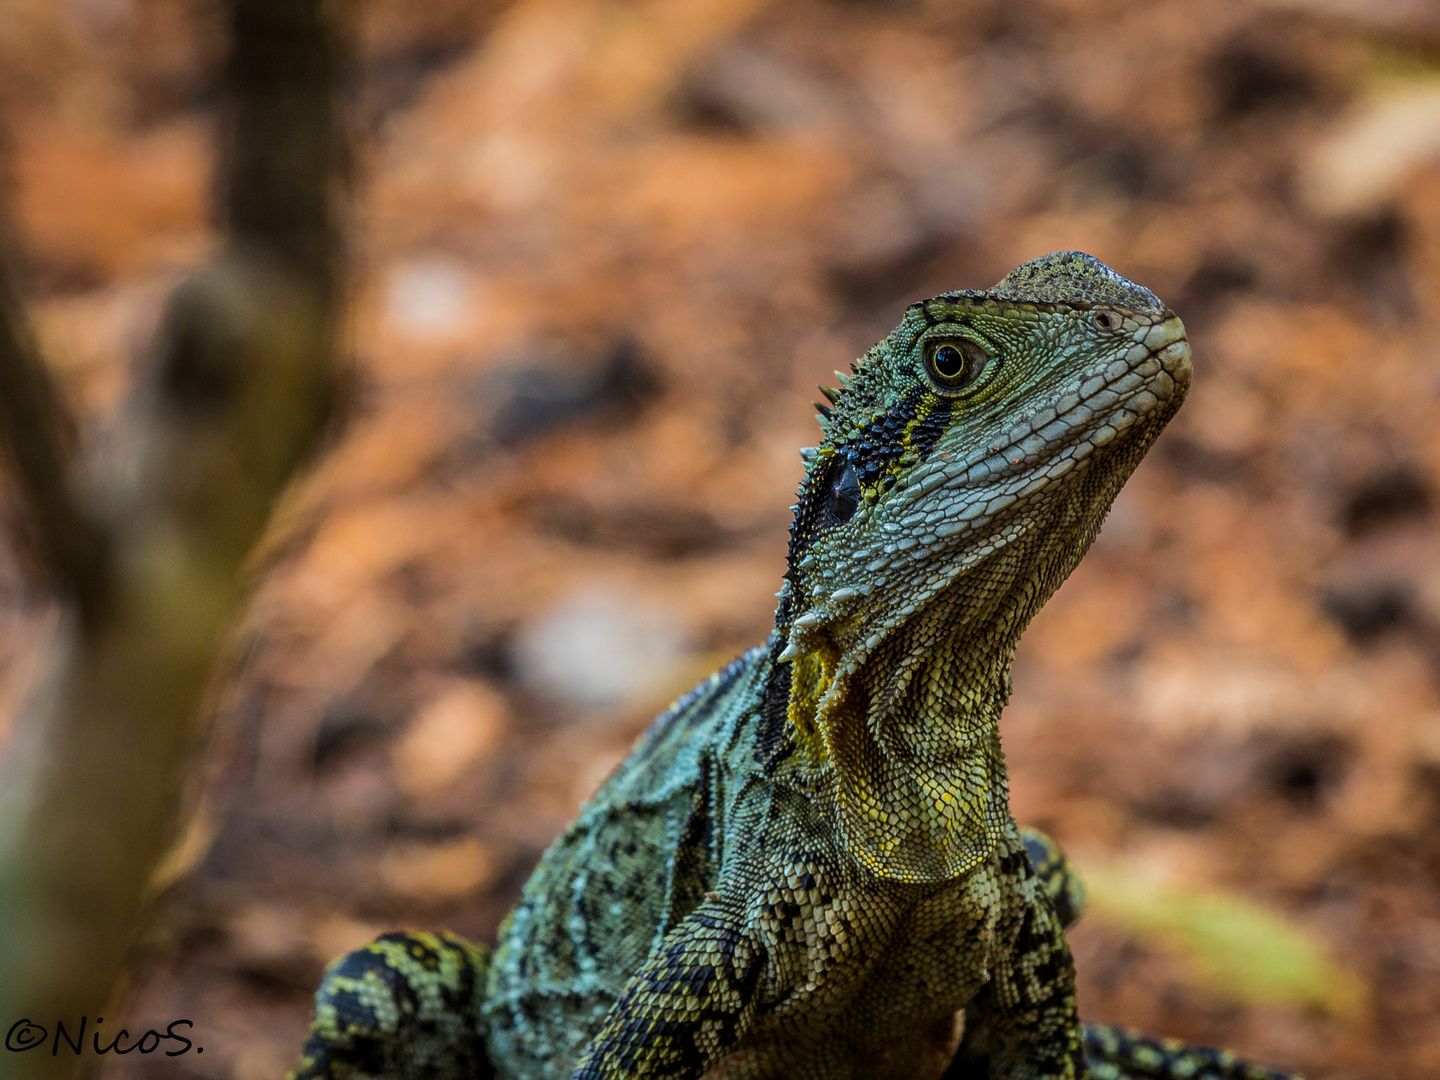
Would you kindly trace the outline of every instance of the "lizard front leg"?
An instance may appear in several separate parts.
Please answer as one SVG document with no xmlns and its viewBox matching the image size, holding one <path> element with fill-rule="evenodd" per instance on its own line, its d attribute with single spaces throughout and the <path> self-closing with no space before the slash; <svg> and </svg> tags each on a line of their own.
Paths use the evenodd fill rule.
<svg viewBox="0 0 1440 1080">
<path fill-rule="evenodd" d="M 662 939 L 612 1008 L 573 1075 L 575 1080 L 692 1080 L 737 1044 L 753 1017 L 766 954 L 763 948 L 743 930 L 740 918 L 719 901 L 710 901 L 693 911 Z"/>
<path fill-rule="evenodd" d="M 1084 906 L 1085 896 L 1083 885 L 1061 849 L 1047 834 L 1031 826 L 1020 829 L 1020 838 L 1034 873 L 1037 903 L 1048 902 L 1063 928 L 1067 928 L 1077 920 Z M 967 1007 L 963 1039 L 943 1080 L 985 1080 L 990 1074 L 993 1035 L 989 1026 L 995 1009 L 988 997 L 995 992 L 992 982 L 982 991 L 981 996 Z"/>
<path fill-rule="evenodd" d="M 993 965 L 990 980 L 966 1008 L 966 1037 L 947 1075 L 947 1080 L 977 1080 L 988 1075 L 991 1080 L 1082 1080 L 1088 1075 L 1076 1002 L 1073 964 L 1062 924 L 1047 898 L 1040 894 L 1022 907 L 1012 936 L 1013 946 Z"/>
<path fill-rule="evenodd" d="M 1035 874 L 1040 891 L 1044 893 L 1066 929 L 1072 926 L 1082 914 L 1085 903 L 1085 891 L 1082 881 L 1056 842 L 1045 833 L 1034 827 L 1021 827 L 1020 835 Z"/>
<path fill-rule="evenodd" d="M 1222 1050 L 1187 1045 L 1174 1040 L 1152 1038 L 1106 1025 L 1083 1023 L 1082 1038 L 1090 1080 L 1301 1080 L 1290 1074 L 1273 1071 L 1238 1058 Z M 1056 842 L 1039 830 L 1025 826 L 1020 835 L 1036 877 L 1036 885 L 1067 929 L 1076 921 L 1084 908 L 1084 886 Z M 968 1010 L 964 1040 L 943 1080 L 985 1080 L 989 1073 L 989 1033 L 974 1009 Z"/>
<path fill-rule="evenodd" d="M 492 1075 L 479 1033 L 478 1010 L 483 995 L 490 950 L 451 934 L 391 933 L 340 958 L 329 966 L 315 996 L 314 1016 L 300 1062 L 287 1080 L 484 1080 Z"/>
</svg>

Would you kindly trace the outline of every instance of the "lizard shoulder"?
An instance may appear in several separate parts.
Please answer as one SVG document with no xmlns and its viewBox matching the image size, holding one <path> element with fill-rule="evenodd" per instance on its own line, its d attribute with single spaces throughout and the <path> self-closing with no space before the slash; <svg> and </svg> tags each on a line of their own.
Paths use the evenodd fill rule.
<svg viewBox="0 0 1440 1080">
<path fill-rule="evenodd" d="M 701 903 L 719 873 L 724 813 L 721 756 L 754 711 L 766 650 L 750 651 L 679 699 L 647 729 L 628 758 L 607 779 L 570 826 L 546 852 L 500 932 L 487 992 L 491 1053 L 512 1063 L 571 1062 L 662 935 Z"/>
</svg>

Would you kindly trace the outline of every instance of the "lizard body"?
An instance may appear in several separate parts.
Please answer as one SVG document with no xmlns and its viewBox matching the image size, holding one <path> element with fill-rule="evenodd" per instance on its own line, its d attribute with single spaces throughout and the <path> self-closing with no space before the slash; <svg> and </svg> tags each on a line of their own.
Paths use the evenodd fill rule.
<svg viewBox="0 0 1440 1080">
<path fill-rule="evenodd" d="M 1184 326 L 1153 294 L 1088 256 L 1068 251 L 1023 264 L 990 290 L 953 292 L 910 306 L 900 326 L 864 357 L 822 410 L 823 442 L 807 456 L 773 635 L 664 713 L 539 862 L 491 955 L 454 938 L 398 934 L 336 962 L 317 995 L 317 1016 L 298 1078 L 492 1075 L 509 1080 L 704 1077 L 708 1080 L 908 1080 L 972 1078 L 1275 1077 L 1229 1057 L 1079 1024 L 1064 924 L 1077 914 L 1081 896 L 1058 851 L 1037 833 L 1022 834 L 1011 816 L 998 725 L 1018 635 L 1088 549 L 1115 495 L 1183 400 L 1191 372 Z"/>
</svg>

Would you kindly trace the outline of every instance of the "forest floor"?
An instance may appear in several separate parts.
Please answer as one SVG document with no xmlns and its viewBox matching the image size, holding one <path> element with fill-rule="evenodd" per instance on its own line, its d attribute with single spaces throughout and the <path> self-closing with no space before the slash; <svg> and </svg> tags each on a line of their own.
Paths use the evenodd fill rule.
<svg viewBox="0 0 1440 1080">
<path fill-rule="evenodd" d="M 287 501 L 265 548 L 192 788 L 196 811 L 133 964 L 132 1032 L 188 1017 L 204 1056 L 106 1058 L 101 1075 L 274 1080 L 294 1062 L 322 965 L 376 933 L 402 925 L 492 937 L 538 855 L 669 698 L 768 633 L 802 447 L 817 441 L 813 391 L 890 329 L 911 299 L 994 282 L 1018 262 L 1055 249 L 1085 249 L 1156 291 L 1187 321 L 1196 359 L 1191 398 L 1125 490 L 1094 549 L 1023 639 L 1003 731 L 1017 819 L 1050 829 L 1094 881 L 1095 908 L 1073 931 L 1083 1016 L 1239 1050 L 1318 1080 L 1413 1080 L 1440 1075 L 1440 44 L 1440 19 L 1426 2 L 1323 0 L 896 0 L 517 0 L 510 4 L 376 2 L 357 21 L 351 313 L 345 342 L 356 371 L 350 422 L 327 456 Z M 206 209 L 213 159 L 218 29 L 185 0 L 70 4 L 14 0 L 0 39 L 0 103 L 34 322 L 92 447 L 144 371 L 163 296 L 217 239 Z M 0 702 L 7 717 L 32 675 L 53 611 L 9 562 L 0 565 Z"/>
</svg>

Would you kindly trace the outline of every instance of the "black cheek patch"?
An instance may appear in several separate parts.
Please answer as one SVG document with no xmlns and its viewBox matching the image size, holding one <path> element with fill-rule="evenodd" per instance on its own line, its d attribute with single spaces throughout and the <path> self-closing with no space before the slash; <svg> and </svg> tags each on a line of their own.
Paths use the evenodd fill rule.
<svg viewBox="0 0 1440 1080">
<path fill-rule="evenodd" d="M 854 465 L 862 487 L 878 486 L 882 492 L 892 486 L 895 476 L 890 468 L 910 451 L 915 451 L 918 461 L 923 461 L 933 449 L 951 420 L 954 402 L 950 399 L 933 395 L 918 386 L 884 413 L 864 425 L 840 450 Z"/>
<path fill-rule="evenodd" d="M 793 611 L 804 604 L 802 578 L 798 565 L 809 548 L 821 534 L 851 519 L 868 491 L 886 492 L 896 479 L 891 467 L 911 451 L 920 462 L 931 453 L 953 416 L 954 401 L 931 394 L 923 387 L 916 387 L 883 413 L 864 424 L 820 466 L 807 475 L 801 489 L 790 531 L 787 574 L 792 594 L 777 608 L 776 625 L 784 629 Z"/>
<path fill-rule="evenodd" d="M 923 390 L 917 387 L 884 413 L 865 424 L 841 450 L 855 466 L 861 485 L 867 488 L 881 482 L 883 489 L 890 485 L 884 482 L 891 464 L 899 460 L 905 450 L 905 431 L 916 417 L 925 395 Z"/>
<path fill-rule="evenodd" d="M 862 426 L 823 466 L 810 474 L 803 485 L 791 529 L 789 555 L 792 584 L 798 586 L 796 564 L 817 537 L 830 528 L 850 520 L 866 489 L 888 490 L 895 478 L 891 467 L 912 450 L 922 462 L 930 454 L 952 418 L 954 403 L 948 398 L 937 398 L 918 386 L 889 409 Z"/>
<path fill-rule="evenodd" d="M 952 416 L 954 403 L 951 399 L 939 398 L 930 411 L 910 432 L 910 446 L 918 452 L 920 462 L 927 458 L 948 426 Z"/>
</svg>

